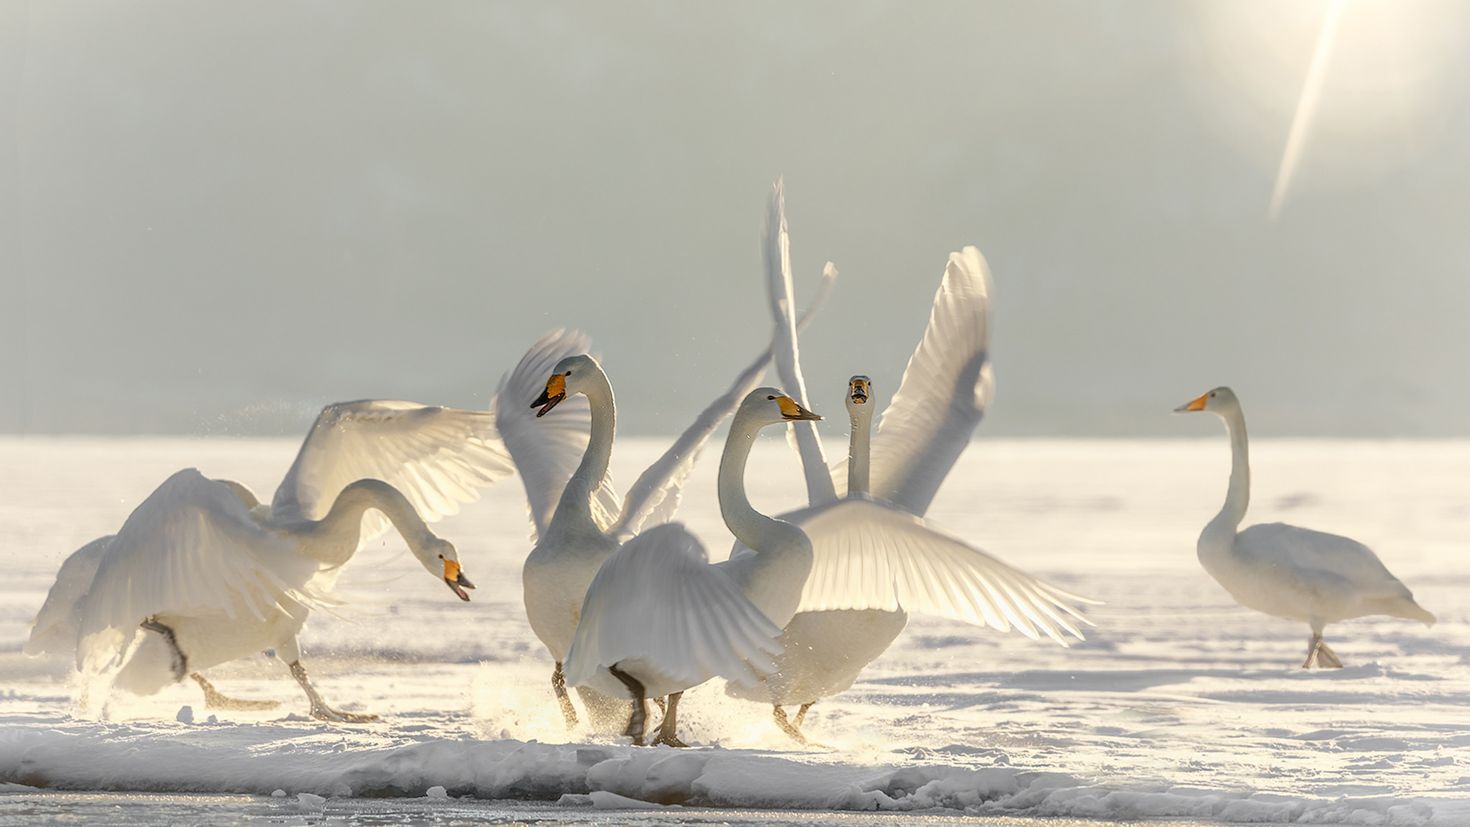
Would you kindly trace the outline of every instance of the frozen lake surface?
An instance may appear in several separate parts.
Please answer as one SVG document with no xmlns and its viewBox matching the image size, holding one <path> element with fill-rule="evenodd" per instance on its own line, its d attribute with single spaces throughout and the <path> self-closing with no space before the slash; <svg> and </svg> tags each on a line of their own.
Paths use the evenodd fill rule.
<svg viewBox="0 0 1470 827">
<path fill-rule="evenodd" d="M 24 658 L 19 647 L 63 557 L 111 530 L 168 474 L 184 465 L 243 481 L 267 498 L 297 448 L 294 441 L 0 439 L 0 797 L 0 823 L 346 823 L 494 821 L 502 822 L 863 824 L 886 812 L 943 822 L 965 814 L 985 824 L 1088 824 L 1094 819 L 1146 819 L 1150 822 L 1470 825 L 1470 442 L 1255 442 L 1251 522 L 1282 520 L 1353 536 L 1373 546 L 1441 622 L 1432 628 L 1384 618 L 1330 626 L 1327 637 L 1348 668 L 1303 672 L 1307 630 L 1239 608 L 1197 565 L 1193 540 L 1223 499 L 1229 459 L 1223 434 L 1208 440 L 1163 442 L 979 441 L 967 452 L 930 512 L 934 521 L 1003 558 L 1066 588 L 1103 600 L 1086 644 L 1064 648 L 921 617 L 847 694 L 815 706 L 807 727 L 823 748 L 799 749 L 773 728 L 767 707 L 726 698 L 717 684 L 691 691 L 680 709 L 692 750 L 638 749 L 563 728 L 549 686 L 550 662 L 524 621 L 518 571 L 528 546 L 522 489 L 510 479 L 437 529 L 456 544 L 478 591 L 463 605 L 389 538 L 364 550 L 341 581 L 347 609 L 314 616 L 303 639 L 308 663 L 329 702 L 383 715 L 380 724 L 328 725 L 306 720 L 304 700 L 281 666 L 262 656 L 210 671 L 228 694 L 283 701 L 276 712 L 209 712 L 193 685 L 109 703 L 102 720 L 77 718 L 68 662 Z M 754 504 L 777 512 L 798 504 L 802 482 L 782 440 L 768 437 L 752 458 L 749 479 Z M 697 470 L 680 514 L 720 558 L 730 546 L 713 497 L 713 451 Z M 659 441 L 625 440 L 615 453 L 614 472 L 625 485 L 663 447 Z M 633 810 L 641 801 L 683 805 L 677 809 Z M 193 724 L 175 721 L 187 704 Z"/>
</svg>

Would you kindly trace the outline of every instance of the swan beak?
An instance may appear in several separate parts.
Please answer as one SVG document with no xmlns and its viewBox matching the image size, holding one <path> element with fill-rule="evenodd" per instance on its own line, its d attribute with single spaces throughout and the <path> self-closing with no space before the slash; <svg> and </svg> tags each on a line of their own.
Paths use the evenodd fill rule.
<svg viewBox="0 0 1470 827">
<path fill-rule="evenodd" d="M 821 421 L 822 417 L 806 409 L 787 396 L 780 396 L 776 400 L 784 419 L 788 421 Z"/>
<path fill-rule="evenodd" d="M 1174 413 L 1197 412 L 1205 410 L 1209 394 L 1205 393 L 1187 403 L 1174 409 Z"/>
<path fill-rule="evenodd" d="M 850 397 L 853 403 L 860 405 L 866 404 L 869 398 L 870 390 L 870 380 L 863 378 L 854 378 L 850 383 Z"/>
<path fill-rule="evenodd" d="M 461 601 L 469 601 L 470 597 L 465 590 L 475 588 L 474 584 L 465 577 L 458 562 L 445 559 L 444 564 L 444 581 Z"/>
<path fill-rule="evenodd" d="M 536 414 L 538 418 L 543 416 L 549 412 L 558 404 L 566 398 L 565 377 L 562 373 L 549 377 L 546 388 L 538 398 L 532 403 L 530 407 L 539 409 Z"/>
</svg>

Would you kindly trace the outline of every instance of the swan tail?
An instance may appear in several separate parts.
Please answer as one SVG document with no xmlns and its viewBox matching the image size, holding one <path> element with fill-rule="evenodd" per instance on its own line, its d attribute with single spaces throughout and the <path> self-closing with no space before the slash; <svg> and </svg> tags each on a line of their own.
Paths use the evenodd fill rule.
<svg viewBox="0 0 1470 827">
<path fill-rule="evenodd" d="M 1435 615 L 1420 606 L 1410 598 L 1405 602 L 1395 607 L 1391 614 L 1394 616 L 1422 622 L 1427 626 L 1433 626 L 1437 620 Z"/>
</svg>

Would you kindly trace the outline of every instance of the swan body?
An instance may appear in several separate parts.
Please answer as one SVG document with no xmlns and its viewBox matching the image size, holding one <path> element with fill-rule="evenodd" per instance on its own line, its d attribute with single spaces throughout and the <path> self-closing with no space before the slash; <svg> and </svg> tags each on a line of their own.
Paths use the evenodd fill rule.
<svg viewBox="0 0 1470 827">
<path fill-rule="evenodd" d="M 144 695 L 189 676 L 202 686 L 211 705 L 258 709 L 268 705 L 225 698 L 200 674 L 204 669 L 273 647 L 308 696 L 315 718 L 358 721 L 367 717 L 338 712 L 321 700 L 301 664 L 297 640 L 312 607 L 333 602 L 328 593 L 364 538 L 392 525 L 421 564 L 465 601 L 472 586 L 461 570 L 456 549 L 425 525 L 478 496 L 477 488 L 511 472 L 510 462 L 495 440 L 490 415 L 393 401 L 360 401 L 327 406 L 319 416 L 270 505 L 262 505 L 248 488 L 235 481 L 209 479 L 193 468 L 172 474 L 133 511 L 116 534 L 91 542 L 67 559 L 33 627 L 26 653 L 74 652 L 78 670 L 91 675 L 108 675 L 116 687 Z"/>
<path fill-rule="evenodd" d="M 719 502 L 726 525 L 753 550 L 740 558 L 711 565 L 701 544 L 681 525 L 658 526 L 624 543 L 598 571 L 587 593 L 567 663 L 566 678 L 572 685 L 591 685 L 610 693 L 623 689 L 635 702 L 627 733 L 642 744 L 645 697 L 670 696 L 658 742 L 681 746 L 675 732 L 678 699 L 682 691 L 718 675 L 748 682 L 772 667 L 780 628 L 795 614 L 812 561 L 812 547 L 800 528 L 755 512 L 745 493 L 744 470 L 756 434 L 767 425 L 818 418 L 775 388 L 757 388 L 745 397 L 733 418 L 719 470 Z"/>
<path fill-rule="evenodd" d="M 1340 667 L 1342 663 L 1321 638 L 1326 624 L 1363 616 L 1386 615 L 1433 624 L 1436 618 L 1417 604 L 1408 588 L 1386 568 L 1376 554 L 1364 544 L 1346 537 L 1281 523 L 1260 524 L 1238 531 L 1247 511 L 1250 494 L 1248 440 L 1242 406 L 1229 387 L 1218 387 L 1175 409 L 1181 413 L 1208 411 L 1224 420 L 1232 445 L 1232 470 L 1225 505 L 1203 530 L 1196 546 L 1201 566 L 1241 605 L 1277 617 L 1307 623 L 1313 632 L 1304 668 L 1319 666 Z"/>
</svg>

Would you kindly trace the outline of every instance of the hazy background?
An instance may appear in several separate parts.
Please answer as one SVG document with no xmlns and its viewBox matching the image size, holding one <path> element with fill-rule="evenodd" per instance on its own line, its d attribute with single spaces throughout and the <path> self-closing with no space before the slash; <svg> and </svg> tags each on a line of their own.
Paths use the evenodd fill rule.
<svg viewBox="0 0 1470 827">
<path fill-rule="evenodd" d="M 1167 417 L 1167 410 L 1216 383 L 1238 388 L 1257 434 L 1470 435 L 1470 341 L 1463 309 L 1470 303 L 1470 5 L 1392 0 L 1348 2 L 1304 159 L 1277 221 L 1266 219 L 1274 178 L 1327 2 L 598 3 L 84 3 L 0 1 L 0 432 L 293 433 L 324 401 L 373 395 L 482 406 L 498 377 L 545 328 L 570 325 L 592 333 L 618 391 L 624 429 L 647 434 L 679 429 L 769 338 L 758 248 L 770 179 L 784 172 L 799 290 L 805 296 L 827 258 L 843 271 L 837 294 L 802 343 L 816 407 L 835 411 L 848 373 L 869 372 L 886 398 L 920 335 L 948 251 L 979 244 L 995 272 L 997 401 L 982 434 L 1195 435 L 1217 426 Z"/>
</svg>

